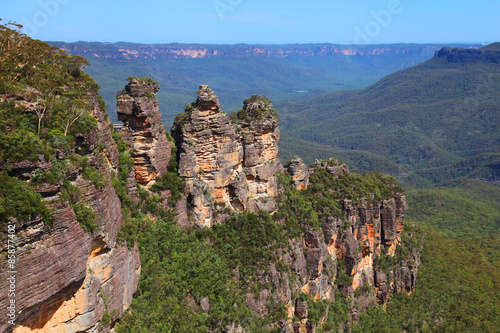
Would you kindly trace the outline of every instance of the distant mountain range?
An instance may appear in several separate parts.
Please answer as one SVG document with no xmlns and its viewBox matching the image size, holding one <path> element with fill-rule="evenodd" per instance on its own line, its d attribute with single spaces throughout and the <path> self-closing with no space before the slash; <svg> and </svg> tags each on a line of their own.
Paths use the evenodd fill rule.
<svg viewBox="0 0 500 333">
<path fill-rule="evenodd" d="M 230 58 L 257 57 L 275 57 L 284 58 L 297 56 L 304 57 L 322 57 L 338 55 L 355 56 L 402 54 L 415 54 L 419 56 L 432 55 L 439 45 L 431 44 L 408 44 L 370 45 L 366 46 L 342 44 L 301 44 L 269 45 L 253 45 L 245 44 L 223 45 L 187 44 L 174 43 L 170 44 L 142 44 L 122 42 L 115 43 L 83 42 L 68 43 L 60 42 L 51 42 L 50 44 L 66 50 L 73 54 L 90 57 L 133 60 L 134 59 L 155 59 Z M 470 45 L 471 48 L 479 45 Z"/>
<path fill-rule="evenodd" d="M 305 96 L 310 97 L 333 90 L 362 88 L 393 72 L 421 63 L 431 58 L 443 45 L 429 44 L 356 45 L 312 44 L 268 45 L 249 45 L 153 44 L 78 42 L 72 43 L 50 42 L 50 44 L 66 50 L 73 55 L 79 55 L 87 58 L 92 65 L 85 70 L 94 77 L 101 87 L 101 92 L 108 106 L 108 112 L 112 120 L 116 120 L 115 99 L 116 92 L 124 85 L 124 76 L 150 76 L 160 82 L 161 90 L 158 95 L 164 120 L 169 126 L 177 114 L 194 99 L 193 93 L 200 84 L 208 84 L 224 102 L 223 107 L 226 111 L 235 111 L 241 108 L 241 101 L 252 94 L 267 95 L 274 103 Z M 476 48 L 482 45 L 471 44 L 458 46 L 469 48 Z"/>
<path fill-rule="evenodd" d="M 399 170 L 393 174 L 417 186 L 427 186 L 461 177 L 468 177 L 495 182 L 500 179 L 500 74 L 500 42 L 480 49 L 443 48 L 429 61 L 387 76 L 365 89 L 334 92 L 298 101 L 276 105 L 282 116 L 282 130 L 292 138 L 286 141 L 288 154 L 300 153 L 304 144 L 294 144 L 292 140 L 303 140 L 316 142 L 315 150 L 335 149 L 345 156 L 347 151 L 351 151 L 350 156 L 361 156 L 366 151 L 381 157 L 385 165 L 394 164 L 390 170 Z M 309 158 L 314 158 L 309 150 Z M 366 162 L 371 168 L 375 165 Z"/>
</svg>

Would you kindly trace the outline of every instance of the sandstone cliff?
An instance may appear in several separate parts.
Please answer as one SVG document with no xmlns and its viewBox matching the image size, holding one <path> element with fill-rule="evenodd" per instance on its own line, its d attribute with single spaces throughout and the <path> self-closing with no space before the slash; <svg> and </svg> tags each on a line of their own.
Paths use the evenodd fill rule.
<svg viewBox="0 0 500 333">
<path fill-rule="evenodd" d="M 290 213 L 302 207 L 295 195 L 312 202 L 315 212 L 294 212 L 302 218 L 282 230 L 288 234 L 287 245 L 274 250 L 279 260 L 258 269 L 252 291 L 246 294 L 245 306 L 258 316 L 269 316 L 274 306 L 284 306 L 288 312 L 277 322 L 270 323 L 269 329 L 279 327 L 284 332 L 313 332 L 320 326 L 327 324 L 332 315 L 320 305 L 341 299 L 349 314 L 334 329 L 342 330 L 359 319 L 359 314 L 371 305 L 386 303 L 391 293 L 413 292 L 419 264 L 419 248 L 407 249 L 404 240 L 404 212 L 407 208 L 405 197 L 382 175 L 364 176 L 350 173 L 347 166 L 332 159 L 306 166 L 298 157 L 282 167 L 277 158 L 279 131 L 277 114 L 269 100 L 255 95 L 244 101 L 242 110 L 229 116 L 222 112 L 217 96 L 206 86 L 201 86 L 195 103 L 177 117 L 173 130 L 179 151 L 179 174 L 186 182 L 184 197 L 177 203 L 178 217 L 184 211 L 195 224 L 206 226 L 224 222 L 233 213 L 267 211 L 275 214 L 274 220 L 285 226 L 295 219 Z M 122 223 L 121 205 L 111 181 L 120 166 L 121 156 L 111 136 L 108 119 L 93 98 L 93 116 L 99 120 L 96 130 L 80 135 L 75 151 L 88 159 L 88 165 L 76 164 L 69 168 L 65 180 L 82 191 L 79 201 L 88 204 L 97 215 L 96 228 L 90 232 L 83 231 L 76 211 L 63 195 L 68 184 L 43 184 L 35 187 L 55 211 L 53 225 L 47 229 L 40 217 L 27 221 L 16 221 L 19 239 L 18 288 L 23 291 L 16 300 L 19 307 L 18 322 L 14 332 L 88 332 L 107 331 L 130 305 L 139 280 L 140 262 L 138 251 L 117 244 L 117 233 Z M 138 208 L 142 203 L 137 187 L 149 192 L 167 171 L 172 146 L 163 129 L 155 95 L 159 88 L 155 83 L 131 79 L 118 100 L 118 110 L 124 126 L 120 131 L 132 160 L 127 186 Z M 3 168 L 21 179 L 28 180 L 39 170 L 51 170 L 51 162 L 40 156 L 39 160 L 4 164 Z M 103 182 L 98 183 L 82 175 L 91 167 L 100 172 Z M 221 329 L 226 332 L 245 332 L 245 327 L 235 323 Z M 207 298 L 198 302 L 205 313 L 210 314 L 210 304 Z M 290 185 L 276 179 L 279 173 L 285 173 Z M 60 151 L 57 155 L 62 161 L 72 153 Z M 311 318 L 319 311 L 323 324 Z M 159 196 L 166 198 L 170 195 L 166 191 Z"/>
<path fill-rule="evenodd" d="M 132 296 L 136 290 L 141 269 L 139 254 L 136 248 L 130 249 L 117 243 L 117 233 L 122 223 L 121 204 L 111 183 L 111 175 L 118 167 L 118 150 L 111 136 L 110 124 L 105 113 L 99 106 L 97 96 L 88 93 L 86 98 L 91 114 L 97 121 L 97 127 L 90 132 L 76 135 L 77 147 L 71 151 L 61 149 L 49 160 L 41 154 L 38 161 L 26 160 L 19 162 L 2 161 L 1 168 L 22 180 L 33 181 L 38 173 L 54 170 L 55 164 L 65 170 L 64 181 L 53 184 L 43 182 L 35 187 L 53 213 L 52 223 L 48 225 L 38 216 L 26 220 L 11 218 L 9 222 L 15 224 L 17 241 L 16 246 L 16 327 L 9 326 L 2 318 L 0 331 L 29 332 L 86 332 L 107 331 L 110 325 L 121 317 L 132 301 Z M 6 278 L 9 273 L 2 268 L 0 287 L 0 317 L 6 318 L 7 291 L 9 287 Z M 92 219 L 91 230 L 83 231 L 81 222 L 86 218 Z M 7 242 L 2 242 L 2 258 L 6 256 Z M 2 225 L 2 230 L 6 235 L 6 226 Z M 88 177 L 89 173 L 97 177 Z"/>
<path fill-rule="evenodd" d="M 290 237 L 289 246 L 279 249 L 280 259 L 289 269 L 278 269 L 275 262 L 259 273 L 258 284 L 264 286 L 259 293 L 247 293 L 245 305 L 262 318 L 270 314 L 269 304 L 283 304 L 288 310 L 288 319 L 278 323 L 285 332 L 313 332 L 318 323 L 308 320 L 308 302 L 335 301 L 336 297 L 343 297 L 350 312 L 349 321 L 358 321 L 360 312 L 375 304 L 384 304 L 391 293 L 402 292 L 413 293 L 419 262 L 419 249 L 408 249 L 403 244 L 404 212 L 407 208 L 406 199 L 394 183 L 394 179 L 375 173 L 364 175 L 350 173 L 347 166 L 333 159 L 317 162 L 307 167 L 298 157 L 282 167 L 277 158 L 277 142 L 279 138 L 278 119 L 270 101 L 256 95 L 244 101 L 243 109 L 229 117 L 221 111 L 218 97 L 206 86 L 201 86 L 196 101 L 177 117 L 172 131 L 179 148 L 179 174 L 187 181 L 186 193 L 192 221 L 202 226 L 210 226 L 224 221 L 232 213 L 263 210 L 277 212 L 276 219 L 285 226 L 292 218 L 287 211 L 298 209 L 295 196 L 300 192 L 312 202 L 318 222 L 297 221 L 298 225 L 290 225 L 292 229 L 301 228 L 300 236 Z M 290 189 L 286 186 L 278 190 L 277 170 L 290 176 Z M 233 326 L 225 328 L 227 332 L 244 331 L 244 327 Z M 323 314 L 325 322 L 329 316 L 327 312 Z M 312 216 L 302 216 L 308 220 Z"/>
<path fill-rule="evenodd" d="M 255 96 L 245 101 L 243 109 L 232 119 L 222 111 L 217 97 L 208 86 L 201 85 L 197 99 L 184 113 L 177 116 L 172 131 L 179 150 L 179 175 L 186 180 L 186 191 L 189 203 L 192 207 L 191 215 L 193 222 L 203 226 L 210 226 L 217 220 L 221 221 L 228 213 L 246 210 L 253 211 L 261 209 L 272 211 L 276 209 L 273 198 L 276 194 L 276 180 L 275 173 L 279 163 L 277 159 L 279 132 L 277 116 L 269 100 Z M 223 214 L 215 216 L 217 210 L 221 210 Z"/>
<path fill-rule="evenodd" d="M 174 145 L 168 141 L 165 132 L 161 119 L 159 108 L 159 104 L 156 98 L 156 94 L 159 90 L 159 85 L 151 80 L 148 81 L 133 78 L 129 82 L 118 98 L 117 105 L 118 119 L 124 123 L 124 127 L 119 132 L 122 134 L 130 149 L 132 159 L 134 160 L 133 172 L 137 183 L 144 186 L 149 187 L 154 183 L 158 176 L 166 173 L 171 154 L 171 147 Z"/>
<path fill-rule="evenodd" d="M 3 84 L 0 99 L 0 199 L 1 259 L 9 268 L 0 272 L 0 317 L 7 318 L 7 304 L 15 303 L 15 326 L 0 321 L 0 330 L 10 332 L 108 332 L 117 324 L 121 331 L 191 331 L 204 327 L 204 331 L 238 332 L 279 329 L 283 332 L 312 332 L 317 328 L 344 331 L 369 304 L 385 303 L 391 292 L 413 292 L 419 264 L 419 250 L 404 227 L 405 198 L 393 179 L 376 173 L 356 174 L 335 160 L 318 161 L 308 167 L 298 158 L 283 167 L 277 159 L 278 115 L 269 99 L 254 95 L 244 101 L 243 109 L 229 116 L 222 112 L 217 96 L 206 86 L 201 86 L 196 101 L 177 117 L 172 131 L 178 146 L 173 147 L 163 129 L 156 96 L 159 86 L 149 78 L 132 78 L 118 98 L 118 113 L 125 125 L 115 134 L 105 113 L 103 102 L 97 95 L 99 87 L 80 68 L 88 63 L 47 46 L 0 25 L 0 34 L 18 42 L 0 46 L 13 60 L 0 65 L 0 75 L 13 84 Z M 143 282 L 133 310 L 124 315 L 138 286 L 141 265 L 136 241 L 145 257 Z M 183 228 L 189 217 L 195 224 L 213 229 L 178 228 L 175 217 Z M 178 163 L 170 154 L 178 149 Z M 7 259 L 14 252 L 16 260 Z"/>
<path fill-rule="evenodd" d="M 478 49 L 453 48 L 449 47 L 445 47 L 435 52 L 435 58 L 443 60 L 454 63 L 476 63 L 480 61 L 485 63 L 489 63 L 500 64 L 500 50 L 497 49 L 494 43 L 488 46 Z"/>
<path fill-rule="evenodd" d="M 274 286 L 261 291 L 259 295 L 247 294 L 247 305 L 255 312 L 265 316 L 268 312 L 267 303 L 271 298 L 274 302 L 286 305 L 289 319 L 280 323 L 283 332 L 314 332 L 318 324 L 308 320 L 308 306 L 324 300 L 334 303 L 336 298 L 343 297 L 350 310 L 350 321 L 359 321 L 359 313 L 376 304 L 384 304 L 391 293 L 405 292 L 410 294 L 414 291 L 420 259 L 419 248 L 408 249 L 408 244 L 402 241 L 404 226 L 404 212 L 407 208 L 405 196 L 395 190 L 383 200 L 372 196 L 353 200 L 341 199 L 341 212 L 332 216 L 326 207 L 317 211 L 320 229 L 307 227 L 300 238 L 290 239 L 290 248 L 283 253 L 282 259 L 291 269 L 290 273 L 277 271 L 276 266 L 272 265 L 270 272 L 262 275 L 262 284 Z M 313 187 L 306 195 L 310 198 L 313 192 L 320 196 L 329 196 L 330 191 L 339 191 L 339 188 L 328 188 L 333 184 L 340 184 L 351 175 L 347 166 L 334 160 L 318 161 L 308 168 L 300 159 L 294 159 L 286 165 L 292 186 L 300 190 L 306 190 L 309 183 L 316 188 L 322 188 L 323 194 L 319 194 Z M 328 310 L 320 315 L 325 323 L 328 318 Z M 336 329 L 344 330 L 344 326 L 337 326 Z M 286 223 L 286 214 L 282 221 Z"/>
</svg>

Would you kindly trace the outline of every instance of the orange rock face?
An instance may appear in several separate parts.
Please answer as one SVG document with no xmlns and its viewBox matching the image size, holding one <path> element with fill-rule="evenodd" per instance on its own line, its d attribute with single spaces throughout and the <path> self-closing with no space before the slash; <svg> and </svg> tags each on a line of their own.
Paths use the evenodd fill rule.
<svg viewBox="0 0 500 333">
<path fill-rule="evenodd" d="M 275 211 L 274 197 L 277 191 L 276 173 L 278 162 L 277 158 L 279 134 L 277 117 L 271 114 L 272 105 L 270 102 L 248 101 L 241 112 L 245 117 L 232 119 L 222 112 L 218 98 L 208 86 L 200 86 L 195 107 L 189 109 L 177 119 L 172 131 L 179 148 L 179 173 L 186 181 L 186 190 L 189 194 L 188 198 L 192 206 L 191 221 L 197 224 L 209 227 L 222 218 L 215 218 L 215 201 L 223 209 L 234 211 L 265 209 Z"/>
<path fill-rule="evenodd" d="M 319 216 L 323 232 L 313 231 L 306 232 L 303 236 L 304 245 L 303 250 L 307 268 L 305 273 L 294 262 L 295 271 L 305 280 L 299 290 L 313 299 L 333 299 L 337 287 L 346 295 L 350 295 L 362 287 L 363 292 L 354 298 L 359 300 L 361 310 L 376 302 L 385 303 L 390 293 L 403 291 L 410 292 L 414 289 L 414 282 L 416 278 L 419 259 L 418 253 L 412 253 L 399 262 L 383 268 L 377 263 L 381 256 L 394 256 L 396 249 L 401 242 L 401 234 L 404 229 L 404 212 L 407 208 L 405 196 L 394 192 L 394 197 L 383 201 L 363 200 L 357 204 L 344 199 L 342 206 L 342 213 L 340 217 L 330 216 Z M 309 172 L 301 160 L 290 161 L 286 166 L 296 188 L 302 188 L 309 179 Z M 335 165 L 317 160 L 316 165 L 324 169 L 334 177 L 349 172 L 346 165 Z M 297 261 L 301 256 L 295 255 Z M 353 321 L 357 318 L 353 313 Z"/>
<path fill-rule="evenodd" d="M 122 95 L 118 97 L 117 105 L 118 119 L 124 122 L 124 126 L 120 131 L 130 149 L 131 156 L 134 161 L 134 168 L 135 180 L 138 184 L 148 187 L 152 185 L 158 177 L 166 173 L 171 154 L 172 143 L 168 141 L 163 126 L 159 109 L 159 104 L 156 98 L 156 94 L 159 89 L 159 85 L 154 83 L 142 83 L 135 80 L 131 80 L 124 90 Z"/>
</svg>

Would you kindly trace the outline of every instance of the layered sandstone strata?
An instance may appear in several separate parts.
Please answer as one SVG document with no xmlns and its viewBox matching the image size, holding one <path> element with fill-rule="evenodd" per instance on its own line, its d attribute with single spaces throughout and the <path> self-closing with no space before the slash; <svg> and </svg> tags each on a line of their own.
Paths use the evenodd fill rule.
<svg viewBox="0 0 500 333">
<path fill-rule="evenodd" d="M 25 220 L 10 219 L 10 223 L 16 225 L 16 263 L 15 267 L 16 287 L 15 297 L 16 305 L 16 326 L 12 327 L 4 320 L 0 321 L 0 331 L 29 332 L 90 332 L 110 330 L 108 324 L 100 324 L 105 314 L 109 314 L 110 324 L 119 319 L 131 303 L 133 294 L 137 288 L 140 272 L 140 259 L 137 249 L 131 249 L 117 243 L 117 233 L 122 223 L 121 204 L 111 183 L 110 175 L 118 166 L 118 150 L 111 136 L 108 118 L 97 102 L 97 96 L 89 96 L 88 102 L 91 106 L 92 114 L 98 121 L 97 128 L 86 134 L 77 135 L 77 148 L 71 152 L 57 151 L 56 158 L 67 166 L 65 181 L 81 191 L 77 202 L 90 208 L 96 215 L 94 223 L 96 227 L 92 233 L 83 230 L 71 205 L 61 197 L 63 184 L 39 184 L 34 189 L 40 193 L 53 213 L 52 225 L 44 224 L 40 216 Z M 51 170 L 52 163 L 41 156 L 39 161 L 3 162 L 0 169 L 9 170 L 11 175 L 27 181 L 37 172 Z M 95 168 L 102 176 L 103 186 L 97 186 L 82 176 L 82 168 L 67 161 L 67 154 L 76 152 L 86 158 L 90 167 Z M 0 276 L 0 317 L 6 318 L 9 285 L 7 279 L 9 272 L 2 269 Z M 1 241 L 2 263 L 7 252 L 7 242 Z"/>
<path fill-rule="evenodd" d="M 159 104 L 156 98 L 156 94 L 159 90 L 159 85 L 151 80 L 146 81 L 139 79 L 131 79 L 118 98 L 117 105 L 118 118 L 124 123 L 124 127 L 120 131 L 130 149 L 130 153 L 134 163 L 133 169 L 135 180 L 138 184 L 148 187 L 154 183 L 157 177 L 166 173 L 171 154 L 171 149 L 173 144 L 168 141 L 162 122 L 159 108 Z"/>
<path fill-rule="evenodd" d="M 404 213 L 407 208 L 406 200 L 403 194 L 393 191 L 393 196 L 384 200 L 377 201 L 367 197 L 357 204 L 350 200 L 342 200 L 341 215 L 329 216 L 319 213 L 320 230 L 312 229 L 307 230 L 299 237 L 290 240 L 290 247 L 282 256 L 282 261 L 292 269 L 292 275 L 278 272 L 272 264 L 267 273 L 263 271 L 261 283 L 272 288 L 265 288 L 257 294 L 247 294 L 247 305 L 253 312 L 265 315 L 268 310 L 266 306 L 270 299 L 287 307 L 289 320 L 281 322 L 282 332 L 314 332 L 315 327 L 308 319 L 307 302 L 304 301 L 304 296 L 315 301 L 322 299 L 334 301 L 339 291 L 348 298 L 352 321 L 358 321 L 360 312 L 377 303 L 384 304 L 391 293 L 404 292 L 410 293 L 414 291 L 420 260 L 419 249 L 411 249 L 403 255 L 396 256 L 396 248 L 408 246 L 401 243 L 404 226 Z M 286 168 L 296 189 L 305 189 L 313 172 L 323 169 L 332 177 L 337 178 L 346 176 L 350 173 L 347 165 L 341 164 L 334 160 L 316 161 L 311 168 L 306 167 L 302 160 L 297 158 L 286 164 Z M 386 266 L 379 264 L 384 257 L 392 262 Z M 302 298 L 295 297 L 302 294 Z"/>
<path fill-rule="evenodd" d="M 231 118 L 222 111 L 218 98 L 208 86 L 201 85 L 196 102 L 177 117 L 172 131 L 179 149 L 179 175 L 186 180 L 188 199 L 192 207 L 191 217 L 196 224 L 210 227 L 217 219 L 218 211 L 227 212 L 264 209 L 274 212 L 275 206 L 273 198 L 276 194 L 277 186 L 275 174 L 278 165 L 277 154 L 277 143 L 279 139 L 278 118 L 269 100 L 255 96 L 245 101 L 243 109 L 236 116 Z"/>
</svg>

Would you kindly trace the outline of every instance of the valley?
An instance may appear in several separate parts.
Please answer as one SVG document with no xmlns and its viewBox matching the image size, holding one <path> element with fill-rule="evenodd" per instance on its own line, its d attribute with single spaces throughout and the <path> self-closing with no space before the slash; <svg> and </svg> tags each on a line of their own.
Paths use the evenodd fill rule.
<svg viewBox="0 0 500 333">
<path fill-rule="evenodd" d="M 152 44 L 81 42 L 44 42 L 25 36 L 13 22 L 0 25 L 0 258 L 16 269 L 16 295 L 9 294 L 8 270 L 0 270 L 0 330 L 7 332 L 148 332 L 301 333 L 352 332 L 497 332 L 500 322 L 500 43 L 447 45 L 427 44 L 354 45 L 312 44 L 254 45 Z M 15 250 L 8 246 L 15 238 Z"/>
<path fill-rule="evenodd" d="M 99 43 L 83 42 L 68 43 L 50 42 L 50 44 L 66 50 L 71 54 L 85 57 L 92 64 L 85 69 L 101 87 L 101 93 L 108 106 L 111 119 L 116 122 L 114 99 L 117 91 L 123 84 L 123 78 L 129 76 L 148 76 L 160 82 L 162 89 L 158 95 L 164 121 L 167 126 L 171 126 L 173 119 L 184 107 L 200 84 L 207 84 L 217 91 L 223 102 L 222 107 L 227 112 L 240 110 L 242 99 L 253 94 L 267 96 L 276 103 L 293 98 L 309 97 L 335 90 L 362 88 L 395 71 L 419 64 L 431 58 L 443 45 L 428 44 L 356 45 L 314 44 L 268 45 L 248 45 L 244 44 L 230 45 L 168 44 Z M 478 44 L 456 46 L 478 48 Z"/>
</svg>

